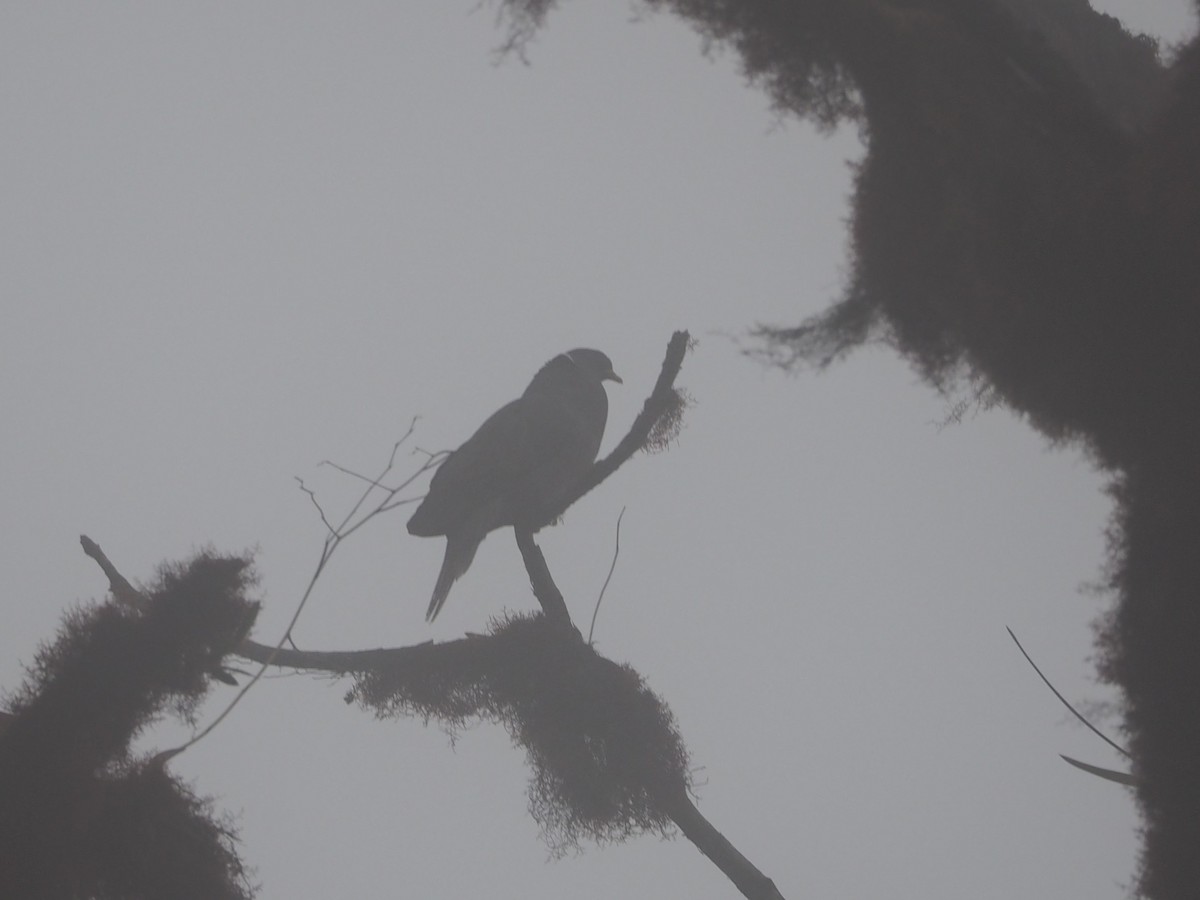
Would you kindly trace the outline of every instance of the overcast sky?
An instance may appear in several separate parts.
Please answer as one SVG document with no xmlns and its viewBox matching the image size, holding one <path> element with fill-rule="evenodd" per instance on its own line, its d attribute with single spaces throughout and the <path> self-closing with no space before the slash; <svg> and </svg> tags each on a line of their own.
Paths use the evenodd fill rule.
<svg viewBox="0 0 1200 900">
<path fill-rule="evenodd" d="M 1067 717 L 1006 637 L 1009 624 L 1070 699 L 1110 700 L 1091 675 L 1091 624 L 1107 603 L 1085 589 L 1101 576 L 1108 505 L 1100 478 L 1075 450 L 1055 450 L 1009 414 L 993 411 L 941 430 L 949 406 L 884 349 L 863 351 L 824 374 L 781 375 L 744 358 L 730 338 L 759 323 L 793 324 L 836 298 L 844 274 L 849 165 L 861 150 L 854 132 L 826 136 L 773 115 L 727 54 L 704 58 L 699 39 L 674 18 L 640 16 L 626 3 L 567 3 L 520 60 L 495 63 L 495 9 L 468 3 L 4 4 L 0 10 L 0 278 L 5 313 L 0 338 L 5 599 L 0 684 L 10 689 L 71 602 L 103 595 L 107 582 L 76 541 L 85 532 L 135 581 L 207 544 L 225 552 L 256 548 L 265 608 L 255 636 L 274 641 L 302 592 L 324 539 L 320 520 L 292 476 L 303 476 L 332 514 L 351 504 L 359 486 L 318 461 L 374 471 L 416 414 L 421 448 L 455 447 L 555 354 L 579 345 L 607 351 L 626 384 L 611 386 L 607 449 L 625 432 L 651 387 L 672 330 L 687 327 L 699 340 L 679 379 L 697 401 L 670 453 L 636 457 L 540 541 L 577 624 L 585 626 L 610 562 L 616 516 L 626 506 L 619 563 L 599 617 L 597 649 L 636 668 L 673 709 L 698 771 L 700 809 L 791 898 L 1124 897 L 1135 862 L 1137 814 L 1126 790 L 1068 768 L 1058 752 L 1116 768 L 1122 760 Z M 243 856 L 256 867 L 263 897 L 731 897 L 735 890 L 688 841 L 646 837 L 551 862 L 526 809 L 523 755 L 492 725 L 469 729 L 452 749 L 444 732 L 409 721 L 380 723 L 340 700 L 345 685 L 297 675 L 263 681 L 217 731 L 171 765 L 241 818 Z M 295 633 L 305 649 L 396 646 L 481 630 L 501 610 L 536 608 L 509 532 L 491 535 L 433 628 L 423 620 L 444 542 L 408 536 L 402 510 L 376 522 L 340 550 Z M 1173 42 L 1193 28 L 1185 0 L 1110 0 L 1096 5 Z M 166 727 L 145 746 L 168 747 L 185 733 Z M 222 687 L 204 710 L 214 716 L 233 693 Z"/>
</svg>

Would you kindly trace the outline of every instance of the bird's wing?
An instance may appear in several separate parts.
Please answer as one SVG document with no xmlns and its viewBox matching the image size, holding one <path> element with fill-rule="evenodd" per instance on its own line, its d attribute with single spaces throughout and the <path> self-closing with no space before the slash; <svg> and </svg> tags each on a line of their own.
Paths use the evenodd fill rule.
<svg viewBox="0 0 1200 900">
<path fill-rule="evenodd" d="M 460 527 L 483 511 L 494 510 L 478 524 L 487 530 L 509 522 L 487 520 L 491 518 L 507 519 L 509 501 L 538 488 L 539 477 L 550 477 L 561 468 L 559 461 L 580 454 L 576 447 L 581 443 L 575 419 L 558 403 L 541 398 L 525 396 L 508 404 L 489 417 L 471 437 L 442 463 L 432 479 L 428 495 L 409 523 L 410 533 L 421 535 L 437 535 Z"/>
</svg>

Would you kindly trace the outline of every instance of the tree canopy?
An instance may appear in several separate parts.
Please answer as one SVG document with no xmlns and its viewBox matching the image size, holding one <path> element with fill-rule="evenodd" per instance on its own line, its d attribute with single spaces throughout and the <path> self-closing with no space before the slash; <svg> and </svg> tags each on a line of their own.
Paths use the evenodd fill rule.
<svg viewBox="0 0 1200 900">
<path fill-rule="evenodd" d="M 887 341 L 940 390 L 961 390 L 1016 411 L 1052 441 L 1076 444 L 1110 474 L 1114 500 L 1108 578 L 1117 606 L 1098 626 L 1099 673 L 1120 687 L 1146 833 L 1139 887 L 1150 898 L 1189 897 L 1200 880 L 1200 768 L 1200 603 L 1200 478 L 1200 420 L 1195 401 L 1200 359 L 1200 43 L 1183 48 L 1168 68 L 1159 63 L 1154 41 L 1127 33 L 1114 18 L 1096 13 L 1084 0 L 812 0 L 785 4 L 763 0 L 649 0 L 648 6 L 687 19 L 707 41 L 734 48 L 747 78 L 767 91 L 778 108 L 830 128 L 844 122 L 860 127 L 866 146 L 853 197 L 851 274 L 843 296 L 824 313 L 793 326 L 759 328 L 763 351 L 784 365 L 826 365 L 867 341 Z M 554 3 L 509 0 L 514 42 L 535 31 Z"/>
</svg>

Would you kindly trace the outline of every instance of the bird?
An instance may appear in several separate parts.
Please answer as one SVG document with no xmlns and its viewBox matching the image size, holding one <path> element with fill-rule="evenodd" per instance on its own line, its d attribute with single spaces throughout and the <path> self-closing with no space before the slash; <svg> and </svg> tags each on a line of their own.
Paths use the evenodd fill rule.
<svg viewBox="0 0 1200 900">
<path fill-rule="evenodd" d="M 596 349 L 577 348 L 554 357 L 539 369 L 522 395 L 490 416 L 468 440 L 448 455 L 433 475 L 427 495 L 407 523 L 408 533 L 422 537 L 445 536 L 447 540 L 444 558 L 425 617 L 431 623 L 443 607 L 453 583 L 468 570 L 482 541 L 492 531 L 508 526 L 535 531 L 549 523 L 562 511 L 560 505 L 595 461 L 605 429 L 608 407 L 604 381 L 622 383 L 607 355 Z"/>
</svg>

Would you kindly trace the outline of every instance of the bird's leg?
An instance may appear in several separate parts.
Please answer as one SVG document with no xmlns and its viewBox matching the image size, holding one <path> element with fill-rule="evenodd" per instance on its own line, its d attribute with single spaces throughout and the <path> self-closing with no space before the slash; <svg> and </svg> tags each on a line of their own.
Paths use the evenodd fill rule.
<svg viewBox="0 0 1200 900">
<path fill-rule="evenodd" d="M 548 621 L 569 627 L 573 627 L 562 595 L 554 582 L 542 552 L 534 542 L 532 530 L 519 526 L 514 526 L 514 532 L 530 581 L 535 596 L 541 606 Z"/>
</svg>

